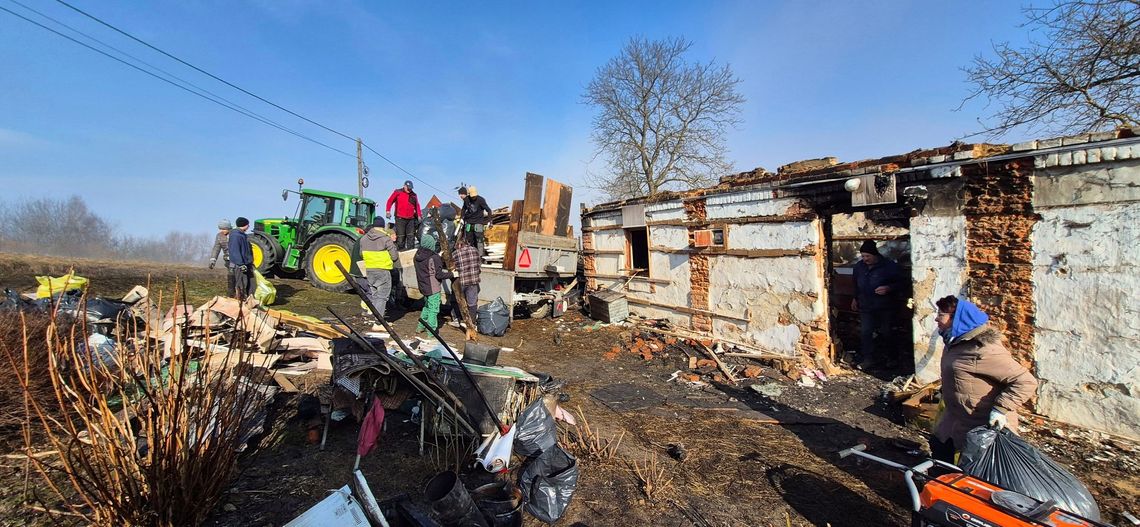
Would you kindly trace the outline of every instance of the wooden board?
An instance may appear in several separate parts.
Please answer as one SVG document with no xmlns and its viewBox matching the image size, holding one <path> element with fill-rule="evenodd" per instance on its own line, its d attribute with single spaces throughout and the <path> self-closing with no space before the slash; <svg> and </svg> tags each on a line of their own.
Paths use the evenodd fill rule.
<svg viewBox="0 0 1140 527">
<path fill-rule="evenodd" d="M 518 235 L 521 228 L 524 205 L 524 200 L 514 200 L 512 203 L 506 243 L 506 249 L 504 253 L 503 269 L 511 271 L 515 269 L 516 254 L 518 242 Z"/>
<path fill-rule="evenodd" d="M 571 211 L 573 190 L 571 186 L 563 184 L 558 197 L 555 220 L 555 228 L 554 235 L 562 237 L 572 237 L 570 229 L 570 215 Z"/>
<path fill-rule="evenodd" d="M 534 232 L 539 232 L 542 213 L 542 202 L 543 176 L 527 172 L 525 180 L 524 200 L 521 231 Z"/>
<path fill-rule="evenodd" d="M 546 187 L 543 199 L 542 215 L 539 229 L 537 232 L 547 235 L 554 235 L 556 228 L 557 212 L 559 197 L 563 188 L 562 184 L 552 179 L 546 179 Z"/>
</svg>

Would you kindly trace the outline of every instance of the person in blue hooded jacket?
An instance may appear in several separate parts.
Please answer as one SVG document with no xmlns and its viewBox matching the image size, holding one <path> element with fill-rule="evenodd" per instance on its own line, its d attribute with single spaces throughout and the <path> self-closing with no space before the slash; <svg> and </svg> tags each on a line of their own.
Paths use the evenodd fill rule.
<svg viewBox="0 0 1140 527">
<path fill-rule="evenodd" d="M 937 300 L 936 324 L 945 344 L 941 360 L 942 397 L 945 407 L 942 417 L 936 426 L 931 444 L 932 457 L 953 464 L 955 453 L 964 447 L 967 433 L 978 426 L 989 426 L 998 429 L 1007 427 L 1016 434 L 1018 421 L 1017 410 L 1035 393 L 1038 383 L 1025 366 L 1015 360 L 1002 342 L 1001 334 L 988 323 L 989 317 L 969 300 L 948 296 Z"/>
</svg>

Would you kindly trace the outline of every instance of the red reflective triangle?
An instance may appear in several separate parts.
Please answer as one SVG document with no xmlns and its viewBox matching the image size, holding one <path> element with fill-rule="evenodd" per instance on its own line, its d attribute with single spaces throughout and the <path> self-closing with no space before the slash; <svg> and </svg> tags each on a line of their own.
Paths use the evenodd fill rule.
<svg viewBox="0 0 1140 527">
<path fill-rule="evenodd" d="M 519 257 L 518 263 L 518 267 L 523 268 L 529 268 L 531 265 L 531 259 L 528 248 L 524 248 Z"/>
</svg>

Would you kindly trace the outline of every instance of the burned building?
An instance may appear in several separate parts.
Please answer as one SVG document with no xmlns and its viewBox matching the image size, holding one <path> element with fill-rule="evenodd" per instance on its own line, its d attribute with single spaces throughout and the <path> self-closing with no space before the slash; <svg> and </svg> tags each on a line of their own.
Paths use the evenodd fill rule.
<svg viewBox="0 0 1140 527">
<path fill-rule="evenodd" d="M 858 317 L 851 309 L 851 268 L 863 239 L 876 239 L 885 254 L 899 262 L 909 280 L 897 326 L 904 347 L 911 349 L 919 382 L 937 381 L 941 342 L 934 333 L 935 300 L 945 295 L 963 295 L 978 303 L 1004 335 L 1008 348 L 1042 381 L 1033 409 L 1048 418 L 1128 436 L 1140 436 L 1140 200 L 1140 130 L 1123 130 L 1005 145 L 961 144 L 845 164 L 829 158 L 792 163 L 773 173 L 760 169 L 723 178 L 717 186 L 604 204 L 582 209 L 583 265 L 589 288 L 623 291 L 634 314 L 671 321 L 674 326 L 747 349 L 793 357 L 833 361 L 857 344 Z"/>
</svg>

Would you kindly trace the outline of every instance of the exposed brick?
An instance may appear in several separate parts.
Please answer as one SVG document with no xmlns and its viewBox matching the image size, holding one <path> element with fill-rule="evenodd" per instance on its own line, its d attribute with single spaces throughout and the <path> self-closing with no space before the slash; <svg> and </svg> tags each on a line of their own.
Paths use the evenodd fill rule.
<svg viewBox="0 0 1140 527">
<path fill-rule="evenodd" d="M 963 212 L 967 219 L 967 258 L 969 295 L 990 317 L 991 322 L 1003 335 L 1010 350 L 1017 359 L 1027 363 L 1031 358 L 1034 346 L 1035 306 L 1033 297 L 1031 232 L 1038 218 L 1032 207 L 1032 170 L 1016 162 L 1001 164 L 994 163 L 965 170 L 967 199 Z"/>
</svg>

